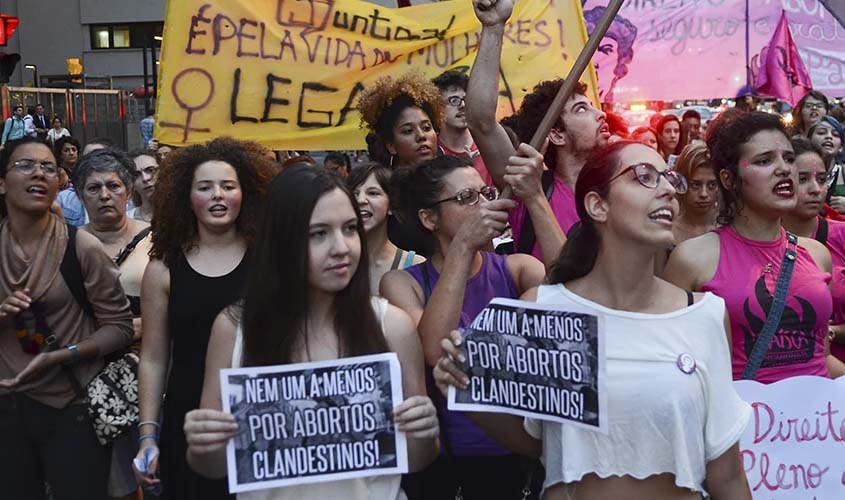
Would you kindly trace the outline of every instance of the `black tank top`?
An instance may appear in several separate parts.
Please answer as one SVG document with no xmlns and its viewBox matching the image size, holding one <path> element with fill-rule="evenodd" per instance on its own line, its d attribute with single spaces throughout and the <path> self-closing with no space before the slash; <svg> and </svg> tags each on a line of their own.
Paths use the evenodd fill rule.
<svg viewBox="0 0 845 500">
<path fill-rule="evenodd" d="M 182 428 L 186 412 L 199 407 L 204 377 L 206 356 L 212 326 L 216 317 L 223 309 L 241 298 L 248 267 L 247 254 L 233 271 L 223 276 L 211 277 L 200 274 L 191 267 L 182 254 L 170 268 L 170 295 L 168 305 L 168 328 L 172 344 L 171 355 L 171 369 L 167 384 L 160 443 L 162 458 L 162 477 L 164 484 L 163 498 L 185 500 L 210 500 L 218 498 L 234 498 L 228 495 L 225 480 L 209 481 L 193 473 L 188 467 L 185 459 L 186 443 Z"/>
</svg>

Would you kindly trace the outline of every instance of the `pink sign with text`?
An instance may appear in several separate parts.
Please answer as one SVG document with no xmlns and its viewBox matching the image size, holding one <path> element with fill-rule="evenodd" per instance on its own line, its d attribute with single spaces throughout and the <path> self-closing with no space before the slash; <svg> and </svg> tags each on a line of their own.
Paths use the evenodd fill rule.
<svg viewBox="0 0 845 500">
<path fill-rule="evenodd" d="M 626 0 L 592 60 L 597 67 L 602 97 L 605 102 L 627 102 L 645 100 L 670 100 L 733 97 L 746 85 L 746 0 Z M 782 12 L 786 11 L 793 37 L 815 88 L 830 96 L 845 96 L 845 30 L 818 0 L 749 0 L 749 49 L 753 79 L 759 67 L 759 55 L 763 47 L 770 41 Z M 588 31 L 596 25 L 607 4 L 607 0 L 586 0 L 583 9 Z"/>
</svg>

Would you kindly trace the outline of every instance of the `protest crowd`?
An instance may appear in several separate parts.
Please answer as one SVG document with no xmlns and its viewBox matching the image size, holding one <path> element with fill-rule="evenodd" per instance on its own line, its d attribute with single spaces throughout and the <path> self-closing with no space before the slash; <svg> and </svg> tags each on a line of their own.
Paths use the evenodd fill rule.
<svg viewBox="0 0 845 500">
<path fill-rule="evenodd" d="M 412 70 L 399 77 L 384 76 L 360 92 L 355 105 L 367 134 L 367 155 L 331 151 L 320 163 L 307 152 L 278 152 L 232 135 L 185 147 L 159 143 L 145 124 L 145 150 L 125 152 L 106 139 L 76 140 L 62 125 L 16 107 L 4 126 L 0 156 L 0 414 L 0 497 L 12 499 L 358 499 L 362 500 L 593 499 L 741 500 L 753 498 L 738 443 L 753 415 L 732 384 L 741 378 L 767 384 L 802 375 L 836 379 L 845 373 L 845 111 L 815 89 L 798 101 L 788 127 L 777 114 L 757 111 L 757 99 L 740 99 L 703 125 L 699 113 L 655 113 L 643 127 L 631 128 L 620 115 L 596 107 L 583 83 L 566 100 L 541 149 L 529 145 L 564 80 L 537 81 L 514 115 L 498 120 L 500 61 L 512 0 L 472 0 L 482 29 L 472 72 L 447 71 L 432 80 Z M 227 445 L 247 433 L 221 397 L 221 370 L 321 362 L 394 352 L 401 366 L 401 402 L 385 413 L 366 405 L 346 412 L 362 432 L 381 428 L 387 418 L 406 437 L 408 473 L 362 476 L 229 493 Z M 470 387 L 469 349 L 463 333 L 494 299 L 511 299 L 602 316 L 607 426 L 601 434 L 570 424 L 513 414 L 450 410 L 449 392 Z M 523 376 L 573 372 L 569 356 L 537 361 L 522 349 Z M 590 391 L 566 395 L 571 413 L 596 406 Z M 352 463 L 345 451 L 315 447 L 322 460 Z M 262 474 L 277 474 L 267 453 Z M 375 448 L 367 448 L 367 462 L 376 463 Z"/>
</svg>

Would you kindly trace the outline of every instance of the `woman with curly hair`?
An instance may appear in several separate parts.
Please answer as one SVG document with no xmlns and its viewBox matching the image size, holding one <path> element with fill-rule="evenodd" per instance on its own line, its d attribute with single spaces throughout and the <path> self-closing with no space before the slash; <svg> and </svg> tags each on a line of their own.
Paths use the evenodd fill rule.
<svg viewBox="0 0 845 500">
<path fill-rule="evenodd" d="M 370 159 L 393 168 L 404 166 L 416 166 L 422 162 L 434 159 L 437 155 L 437 130 L 442 122 L 444 111 L 444 100 L 438 88 L 418 73 L 409 73 L 397 79 L 386 77 L 376 80 L 375 84 L 361 94 L 358 107 L 362 118 L 362 123 L 370 132 L 367 137 Z M 428 239 L 413 221 L 401 221 L 391 216 L 388 220 L 389 239 L 399 248 L 410 250 L 424 256 L 430 256 L 432 249 L 427 245 Z"/>
<path fill-rule="evenodd" d="M 368 136 L 368 150 L 372 160 L 394 168 L 402 166 L 412 166 L 424 161 L 433 159 L 437 154 L 437 132 L 443 119 L 444 111 L 444 100 L 438 88 L 419 73 L 409 73 L 396 79 L 385 77 L 378 79 L 373 86 L 365 90 L 360 96 L 358 108 L 361 114 L 362 124 L 372 134 Z"/>
<path fill-rule="evenodd" d="M 833 309 L 829 284 L 831 280 L 831 255 L 823 245 L 814 239 L 797 237 L 781 228 L 782 219 L 796 209 L 799 177 L 794 149 L 779 117 L 766 113 L 729 110 L 718 117 L 708 129 L 706 139 L 712 164 L 720 179 L 721 205 L 717 222 L 722 226 L 713 231 L 681 243 L 671 254 L 665 273 L 666 279 L 686 290 L 712 292 L 725 300 L 732 334 L 732 366 L 734 379 L 752 379 L 762 383 L 773 383 L 785 378 L 803 375 L 828 377 L 831 368 L 838 373 L 838 360 L 829 354 L 828 325 Z M 779 293 L 776 284 L 785 262 L 791 262 L 794 269 L 783 297 L 785 305 L 769 342 L 757 356 L 751 355 Z"/>
<path fill-rule="evenodd" d="M 273 168 L 270 160 L 252 145 L 229 138 L 217 138 L 204 145 L 197 145 L 174 151 L 164 163 L 157 182 L 151 258 L 142 282 L 142 317 L 144 332 L 139 368 L 140 429 L 142 435 L 138 457 L 148 465 L 146 474 L 139 474 L 139 479 L 147 488 L 162 484 L 162 498 L 179 500 L 229 498 L 226 481 L 209 481 L 191 471 L 186 461 L 186 443 L 183 428 L 185 413 L 199 406 L 207 348 L 213 321 L 220 311 L 239 299 L 247 271 L 247 250 L 256 230 L 255 223 Z M 162 396 L 165 392 L 168 397 L 162 411 Z M 164 422 L 160 430 L 158 422 L 161 416 Z"/>
</svg>

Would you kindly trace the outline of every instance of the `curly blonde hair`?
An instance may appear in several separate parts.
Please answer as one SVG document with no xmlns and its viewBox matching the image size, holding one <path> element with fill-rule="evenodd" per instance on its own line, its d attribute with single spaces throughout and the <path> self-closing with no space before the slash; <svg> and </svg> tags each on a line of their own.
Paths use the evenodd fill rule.
<svg viewBox="0 0 845 500">
<path fill-rule="evenodd" d="M 377 135 L 382 144 L 392 142 L 393 127 L 398 116 L 409 107 L 420 107 L 429 117 L 437 131 L 443 121 L 445 101 L 441 93 L 437 87 L 420 73 L 416 72 L 410 72 L 396 79 L 387 76 L 377 79 L 373 86 L 366 89 L 361 93 L 358 104 L 358 109 L 361 115 L 361 128 L 365 127 L 371 132 Z"/>
</svg>

